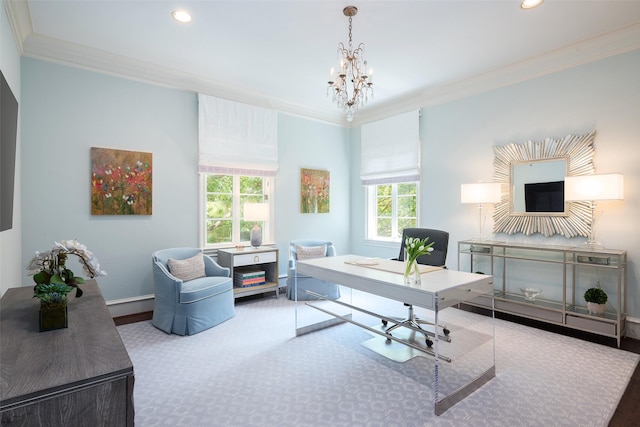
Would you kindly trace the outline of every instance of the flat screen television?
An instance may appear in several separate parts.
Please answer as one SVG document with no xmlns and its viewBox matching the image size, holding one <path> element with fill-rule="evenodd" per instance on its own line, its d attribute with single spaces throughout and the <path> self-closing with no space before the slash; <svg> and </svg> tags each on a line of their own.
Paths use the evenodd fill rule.
<svg viewBox="0 0 640 427">
<path fill-rule="evenodd" d="M 525 190 L 525 206 L 526 212 L 564 212 L 564 181 L 553 181 L 555 182 L 533 183 L 524 184 Z"/>
<path fill-rule="evenodd" d="M 3 74 L 0 71 L 0 185 L 0 231 L 12 229 L 14 190 L 16 146 L 18 110 L 18 104 Z"/>
</svg>

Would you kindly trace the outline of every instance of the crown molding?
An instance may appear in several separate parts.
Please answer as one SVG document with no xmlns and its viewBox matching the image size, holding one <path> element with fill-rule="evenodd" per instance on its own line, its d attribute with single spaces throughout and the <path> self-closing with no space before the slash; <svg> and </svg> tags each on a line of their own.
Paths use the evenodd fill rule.
<svg viewBox="0 0 640 427">
<path fill-rule="evenodd" d="M 33 30 L 28 2 L 25 0 L 3 0 L 3 2 L 18 51 L 20 55 L 24 55 L 23 43 L 27 36 L 33 33 Z"/>
<path fill-rule="evenodd" d="M 360 110 L 352 123 L 347 122 L 340 111 L 328 112 L 236 87 L 204 77 L 71 43 L 34 34 L 27 1 L 3 0 L 20 55 L 133 80 L 191 92 L 200 93 L 272 109 L 293 115 L 347 127 L 353 127 L 414 109 L 431 107 L 518 83 L 629 51 L 640 49 L 640 23 L 635 24 L 498 69 L 455 82 L 424 88 L 409 95 L 403 96 Z"/>
<path fill-rule="evenodd" d="M 529 80 L 561 71 L 616 55 L 640 49 L 640 22 L 626 27 L 562 48 L 476 76 L 455 82 L 422 89 L 409 96 L 396 98 L 369 110 L 360 111 L 354 120 L 353 125 L 359 125 L 418 108 L 428 108 Z"/>
<path fill-rule="evenodd" d="M 217 81 L 197 75 L 107 52 L 72 43 L 35 34 L 30 34 L 23 43 L 25 50 L 24 56 L 132 80 L 197 93 L 201 93 L 238 102 L 250 104 L 331 123 L 343 125 L 344 117 L 339 112 L 329 113 L 303 105 L 290 103 L 286 101 L 236 87 Z"/>
</svg>

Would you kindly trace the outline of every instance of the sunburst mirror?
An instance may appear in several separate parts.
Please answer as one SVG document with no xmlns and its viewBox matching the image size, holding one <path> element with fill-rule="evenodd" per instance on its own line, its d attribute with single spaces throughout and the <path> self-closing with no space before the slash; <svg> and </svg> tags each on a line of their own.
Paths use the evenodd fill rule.
<svg viewBox="0 0 640 427">
<path fill-rule="evenodd" d="M 547 138 L 539 142 L 529 141 L 519 144 L 509 144 L 502 146 L 494 146 L 494 170 L 493 181 L 502 183 L 502 192 L 501 201 L 494 206 L 494 233 L 504 233 L 508 234 L 521 233 L 528 235 L 539 233 L 548 237 L 557 234 L 567 237 L 584 236 L 588 237 L 592 220 L 590 202 L 564 202 L 564 176 L 594 175 L 593 165 L 595 130 L 585 135 L 568 135 L 559 139 Z"/>
</svg>

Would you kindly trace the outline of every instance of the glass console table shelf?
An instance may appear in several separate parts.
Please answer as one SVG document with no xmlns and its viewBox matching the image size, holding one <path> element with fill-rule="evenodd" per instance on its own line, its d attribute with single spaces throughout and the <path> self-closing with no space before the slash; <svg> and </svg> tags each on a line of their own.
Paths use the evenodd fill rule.
<svg viewBox="0 0 640 427">
<path fill-rule="evenodd" d="M 515 315 L 615 338 L 619 348 L 621 339 L 625 332 L 627 281 L 627 250 L 567 246 L 561 246 L 495 241 L 466 240 L 458 242 L 458 270 L 463 271 L 479 272 L 494 275 L 494 302 L 496 311 Z M 600 287 L 608 294 L 605 314 L 593 314 L 588 311 L 583 296 L 585 291 L 592 287 Z M 468 305 L 491 308 L 491 297 L 481 296 L 463 303 Z M 532 301 L 524 298 L 519 288 L 538 288 L 542 293 Z"/>
</svg>

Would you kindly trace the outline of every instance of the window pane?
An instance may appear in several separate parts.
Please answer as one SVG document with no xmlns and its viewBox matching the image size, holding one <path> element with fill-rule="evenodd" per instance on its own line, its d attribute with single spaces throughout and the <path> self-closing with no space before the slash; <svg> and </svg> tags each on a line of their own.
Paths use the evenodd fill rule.
<svg viewBox="0 0 640 427">
<path fill-rule="evenodd" d="M 392 222 L 390 218 L 378 218 L 377 223 L 377 237 L 391 237 L 392 230 L 391 226 Z"/>
<path fill-rule="evenodd" d="M 204 207 L 206 214 L 204 226 L 205 234 L 205 245 L 216 245 L 242 242 L 250 240 L 250 232 L 254 225 L 254 222 L 245 222 L 243 219 L 245 203 L 252 203 L 269 202 L 268 195 L 269 183 L 273 182 L 269 178 L 249 176 L 215 175 L 205 175 L 205 182 Z M 258 224 L 264 230 L 266 222 L 262 221 Z M 265 234 L 269 237 L 269 230 Z"/>
<path fill-rule="evenodd" d="M 263 195 L 263 177 L 250 177 L 240 176 L 240 194 L 256 194 Z"/>
<path fill-rule="evenodd" d="M 386 240 L 400 240 L 404 228 L 418 227 L 417 215 L 418 191 L 418 185 L 415 181 L 408 183 L 399 183 L 379 185 L 370 188 L 368 192 L 368 197 L 374 197 L 374 203 L 369 205 L 373 210 L 367 213 L 371 226 L 367 228 L 367 238 Z"/>
<path fill-rule="evenodd" d="M 416 183 L 399 183 L 398 186 L 398 195 L 415 195 L 416 193 L 416 187 L 417 189 Z"/>
<path fill-rule="evenodd" d="M 404 196 L 402 197 L 398 197 L 398 217 L 416 217 L 416 198 L 413 196 Z"/>
<path fill-rule="evenodd" d="M 212 244 L 219 243 L 228 242 L 232 241 L 232 220 L 207 220 L 207 244 Z"/>
<path fill-rule="evenodd" d="M 377 185 L 376 188 L 377 195 L 378 197 L 383 196 L 391 196 L 392 194 L 392 185 Z"/>
<path fill-rule="evenodd" d="M 207 199 L 206 213 L 207 219 L 221 219 L 230 218 L 232 215 L 232 195 L 208 194 Z"/>
<path fill-rule="evenodd" d="M 386 217 L 390 217 L 392 214 L 392 205 L 393 199 L 390 197 L 379 197 L 377 200 L 377 216 L 379 217 L 383 216 Z"/>
<path fill-rule="evenodd" d="M 207 175 L 206 186 L 207 192 L 228 193 L 232 193 L 233 183 L 232 176 L 224 175 Z"/>
</svg>

